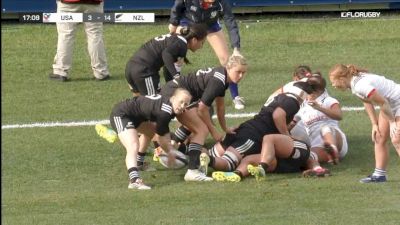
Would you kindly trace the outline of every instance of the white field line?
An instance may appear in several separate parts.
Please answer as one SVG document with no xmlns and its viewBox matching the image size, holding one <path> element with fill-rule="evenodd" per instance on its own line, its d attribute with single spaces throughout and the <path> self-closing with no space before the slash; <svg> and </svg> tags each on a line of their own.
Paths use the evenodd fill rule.
<svg viewBox="0 0 400 225">
<path fill-rule="evenodd" d="M 90 121 L 86 121 L 64 122 L 43 122 L 39 123 L 23 124 L 18 124 L 2 125 L 2 130 L 5 129 L 28 128 L 35 128 L 40 127 L 38 128 L 49 127 L 66 127 L 87 126 L 93 126 L 97 124 L 109 124 L 109 120 L 92 120 Z M 256 111 L 251 113 L 242 113 L 226 114 L 226 118 L 247 118 L 256 115 Z M 359 111 L 364 110 L 364 107 L 342 107 L 342 111 Z M 213 118 L 216 118 L 216 115 L 214 115 Z"/>
</svg>

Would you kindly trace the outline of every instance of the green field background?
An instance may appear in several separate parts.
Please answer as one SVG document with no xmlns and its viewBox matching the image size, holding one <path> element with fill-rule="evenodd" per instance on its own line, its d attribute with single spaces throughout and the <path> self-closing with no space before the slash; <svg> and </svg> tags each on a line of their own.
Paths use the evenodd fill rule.
<svg viewBox="0 0 400 225">
<path fill-rule="evenodd" d="M 268 175 L 267 180 L 259 183 L 250 178 L 240 183 L 187 183 L 183 181 L 184 170 L 168 170 L 156 163 L 152 163 L 159 171 L 143 173 L 144 180 L 153 186 L 153 190 L 144 192 L 128 190 L 126 169 L 124 163 L 125 151 L 119 143 L 109 144 L 97 136 L 93 126 L 13 129 L 2 129 L 2 224 L 394 224 L 400 224 L 400 161 L 391 144 L 390 151 L 391 156 L 388 172 L 389 183 L 381 184 L 362 185 L 357 181 L 374 169 L 373 144 L 370 139 L 370 123 L 364 111 L 346 111 L 341 126 L 348 137 L 349 153 L 343 162 L 337 166 L 326 165 L 332 172 L 333 176 L 321 179 L 304 179 L 299 174 L 279 175 Z M 124 77 L 125 64 L 134 52 L 146 41 L 158 35 L 167 33 L 167 23 L 161 22 L 150 25 L 104 25 L 106 49 L 112 80 L 104 82 L 93 81 L 87 50 L 85 36 L 82 24 L 77 33 L 71 81 L 64 83 L 52 81 L 48 79 L 56 49 L 57 34 L 55 25 L 36 25 L 2 24 L 2 60 L 1 83 L 2 125 L 97 120 L 107 119 L 114 104 L 131 96 Z M 240 84 L 240 94 L 246 98 L 246 108 L 242 111 L 233 110 L 228 91 L 226 99 L 227 113 L 257 112 L 270 94 L 280 86 L 291 79 L 291 74 L 297 65 L 306 64 L 325 75 L 335 63 L 355 64 L 400 83 L 400 16 L 386 18 L 357 20 L 347 19 L 261 19 L 260 22 L 239 20 L 242 50 L 249 63 L 249 73 Z M 188 55 L 192 64 L 184 67 L 184 73 L 200 68 L 219 65 L 210 47 L 207 43 L 202 50 Z M 328 87 L 330 94 L 340 100 L 342 106 L 362 106 L 361 102 L 348 92 L 343 93 Z M 234 126 L 247 119 L 228 119 L 229 125 Z M 206 145 L 213 144 L 210 137 Z"/>
</svg>

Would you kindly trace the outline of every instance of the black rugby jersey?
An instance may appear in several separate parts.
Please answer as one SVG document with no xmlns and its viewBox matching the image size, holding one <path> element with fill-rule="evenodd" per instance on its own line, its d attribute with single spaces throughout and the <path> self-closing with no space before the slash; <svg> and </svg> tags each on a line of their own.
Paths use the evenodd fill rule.
<svg viewBox="0 0 400 225">
<path fill-rule="evenodd" d="M 259 134 L 263 136 L 267 134 L 280 133 L 276 127 L 272 116 L 275 109 L 279 107 L 283 109 L 286 113 L 286 123 L 289 124 L 293 119 L 293 118 L 300 108 L 299 102 L 294 98 L 286 94 L 279 94 L 270 102 L 265 104 L 257 115 L 255 115 L 253 119 L 246 121 L 245 124 L 250 126 L 254 128 L 257 132 Z"/>
<path fill-rule="evenodd" d="M 170 82 L 178 83 L 178 86 L 188 90 L 192 96 L 192 101 L 200 100 L 206 105 L 210 107 L 212 103 L 216 97 L 224 97 L 226 89 L 229 87 L 229 83 L 227 81 L 227 73 L 224 67 L 220 67 L 201 69 L 194 73 L 190 73 L 184 76 L 181 76 Z"/>
<path fill-rule="evenodd" d="M 171 34 L 167 34 L 154 38 L 147 42 L 134 54 L 130 60 L 148 66 L 149 70 L 158 72 L 164 64 L 169 73 L 174 76 L 178 73 L 175 68 L 174 63 L 180 58 L 186 57 L 188 47 L 187 46 L 187 40 L 183 37 L 179 35 Z M 143 76 L 147 76 L 144 73 Z"/>
<path fill-rule="evenodd" d="M 169 132 L 169 124 L 171 120 L 175 117 L 172 106 L 168 98 L 163 97 L 160 95 L 153 95 L 151 96 L 139 96 L 126 100 L 115 105 L 113 110 L 113 114 L 123 117 L 129 117 L 134 121 L 135 127 L 139 126 L 141 122 L 148 121 L 156 122 L 156 133 L 161 136 L 162 136 Z"/>
<path fill-rule="evenodd" d="M 230 3 L 226 0 L 216 0 L 209 9 L 204 9 L 200 4 L 200 0 L 175 0 L 174 6 L 171 8 L 170 23 L 178 27 L 180 19 L 187 19 L 191 23 L 204 23 L 210 26 L 211 25 L 218 22 L 220 18 L 223 18 L 226 26 L 228 30 L 231 43 L 232 47 L 240 48 L 240 39 L 238 26 L 234 18 L 231 7 Z"/>
</svg>

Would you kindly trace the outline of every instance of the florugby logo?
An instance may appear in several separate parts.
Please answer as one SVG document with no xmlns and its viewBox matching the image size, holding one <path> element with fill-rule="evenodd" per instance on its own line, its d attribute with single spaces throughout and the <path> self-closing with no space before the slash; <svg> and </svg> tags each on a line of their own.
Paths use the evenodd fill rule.
<svg viewBox="0 0 400 225">
<path fill-rule="evenodd" d="M 341 12 L 341 18 L 376 18 L 380 17 L 380 12 Z"/>
</svg>

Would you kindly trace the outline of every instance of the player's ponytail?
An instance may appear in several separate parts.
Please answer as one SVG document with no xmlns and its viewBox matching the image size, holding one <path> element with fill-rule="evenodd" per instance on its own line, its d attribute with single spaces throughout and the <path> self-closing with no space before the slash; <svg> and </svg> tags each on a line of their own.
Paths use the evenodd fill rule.
<svg viewBox="0 0 400 225">
<path fill-rule="evenodd" d="M 361 72 L 369 72 L 365 69 L 359 68 L 356 66 L 352 64 L 348 64 L 350 65 L 347 65 L 348 70 L 350 74 L 350 75 L 355 76 L 356 76 Z"/>
<path fill-rule="evenodd" d="M 199 40 L 201 40 L 205 39 L 208 33 L 207 32 L 207 26 L 204 24 L 190 24 L 192 25 L 182 27 L 180 30 L 180 35 L 184 37 L 187 40 L 191 40 L 189 39 L 195 38 Z"/>
</svg>

